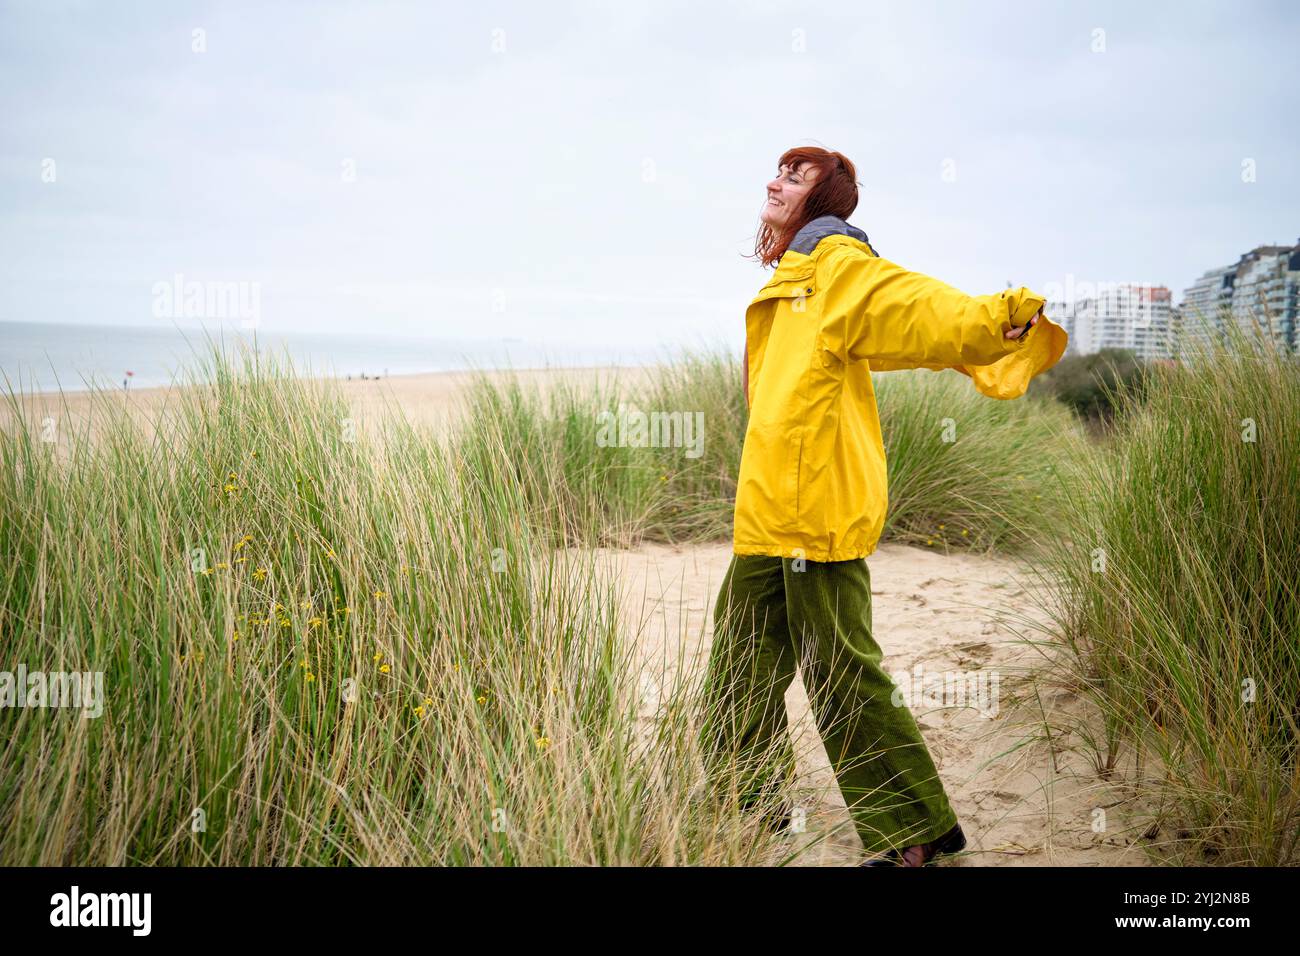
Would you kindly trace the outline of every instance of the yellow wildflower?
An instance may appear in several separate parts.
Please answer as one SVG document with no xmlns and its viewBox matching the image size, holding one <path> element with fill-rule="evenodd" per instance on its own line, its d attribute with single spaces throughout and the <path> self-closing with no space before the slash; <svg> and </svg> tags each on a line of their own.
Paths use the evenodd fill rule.
<svg viewBox="0 0 1300 956">
<path fill-rule="evenodd" d="M 386 664 L 382 664 L 379 669 L 381 673 L 386 674 L 390 672 L 390 665 Z"/>
</svg>

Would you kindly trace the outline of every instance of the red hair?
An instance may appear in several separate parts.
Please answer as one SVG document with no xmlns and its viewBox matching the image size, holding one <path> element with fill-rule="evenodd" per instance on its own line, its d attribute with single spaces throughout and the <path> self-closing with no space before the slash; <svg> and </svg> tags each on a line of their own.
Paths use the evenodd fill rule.
<svg viewBox="0 0 1300 956">
<path fill-rule="evenodd" d="M 852 162 L 841 153 L 811 146 L 790 148 L 779 158 L 777 166 L 788 165 L 794 169 L 805 163 L 819 169 L 819 175 L 807 195 L 798 216 L 778 232 L 765 222 L 761 223 L 756 239 L 754 257 L 765 266 L 773 266 L 785 252 L 796 233 L 811 220 L 826 215 L 833 215 L 846 220 L 858 205 L 858 187 L 855 168 Z"/>
</svg>

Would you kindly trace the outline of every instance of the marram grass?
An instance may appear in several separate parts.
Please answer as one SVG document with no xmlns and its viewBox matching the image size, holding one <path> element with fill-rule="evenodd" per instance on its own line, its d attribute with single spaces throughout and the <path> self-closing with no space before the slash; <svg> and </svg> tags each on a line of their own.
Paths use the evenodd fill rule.
<svg viewBox="0 0 1300 956">
<path fill-rule="evenodd" d="M 617 622 L 616 584 L 599 573 L 588 546 L 727 538 L 745 421 L 738 362 L 722 355 L 685 356 L 640 383 L 531 389 L 518 380 L 482 377 L 467 397 L 463 426 L 445 438 L 408 424 L 396 410 L 374 422 L 355 420 L 338 386 L 296 377 L 286 363 L 214 350 L 154 421 L 142 421 L 114 393 L 96 393 L 90 422 L 33 422 L 14 394 L 0 445 L 0 669 L 104 672 L 103 717 L 50 709 L 0 709 L 0 864 L 731 864 L 781 860 L 782 848 L 730 803 L 701 799 L 697 691 L 689 679 L 667 681 L 646 713 L 645 676 Z M 1189 862 L 1295 863 L 1298 836 L 1296 792 L 1300 393 L 1293 359 L 1238 345 L 1152 379 L 1143 402 L 1119 395 L 1118 428 L 1107 443 L 1088 443 L 1066 409 L 1044 400 L 990 401 L 954 372 L 876 375 L 892 490 L 886 537 L 935 548 L 999 548 L 1038 556 L 1070 681 L 1098 705 L 1106 727 L 1096 751 L 1098 771 L 1110 775 L 1123 748 L 1141 748 L 1167 809 L 1152 829 L 1165 858 Z M 597 442 L 601 418 L 632 407 L 702 416 L 700 453 Z"/>
<path fill-rule="evenodd" d="M 1118 414 L 1109 453 L 1088 456 L 1068 484 L 1062 533 L 1049 537 L 1044 567 L 1057 636 L 1073 688 L 1091 698 L 1104 718 L 1105 731 L 1093 744 L 1098 771 L 1114 776 L 1126 753 L 1137 753 L 1141 770 L 1128 784 L 1159 799 L 1145 835 L 1157 859 L 1184 864 L 1293 865 L 1300 861 L 1300 420 L 1300 364 L 1268 339 L 1229 325 L 1226 339 L 1191 345 L 1182 365 L 1151 370 L 1142 399 L 1127 389 L 1112 397 Z"/>
<path fill-rule="evenodd" d="M 646 541 L 722 540 L 731 536 L 735 492 L 747 419 L 739 360 L 720 353 L 683 354 L 644 382 L 577 385 L 565 380 L 544 390 L 515 378 L 481 376 L 468 394 L 459 453 L 477 469 L 518 485 L 536 531 L 555 544 L 626 547 Z M 874 376 L 889 471 L 890 506 L 882 538 L 941 549 L 1023 550 L 1056 525 L 1060 464 L 1077 456 L 1084 430 L 1062 404 L 1043 398 L 998 401 L 979 394 L 969 379 L 954 371 L 881 372 Z M 601 446 L 601 425 L 621 412 L 656 413 L 701 423 L 697 453 L 667 444 Z"/>
<path fill-rule="evenodd" d="M 396 418 L 359 425 L 334 385 L 294 377 L 284 364 L 214 349 L 190 387 L 175 395 L 167 428 L 146 428 L 114 394 L 95 395 L 92 439 L 28 420 L 14 394 L 0 448 L 0 640 L 6 669 L 104 672 L 103 716 L 88 720 L 74 710 L 0 709 L 0 862 L 7 864 L 350 865 L 752 863 L 768 846 L 750 818 L 700 799 L 690 688 L 672 687 L 647 750 L 636 664 L 617 632 L 615 591 L 583 553 L 553 548 L 533 530 L 527 488 L 474 458 L 473 447 L 452 447 Z M 587 507 L 578 499 L 551 507 Z"/>
</svg>

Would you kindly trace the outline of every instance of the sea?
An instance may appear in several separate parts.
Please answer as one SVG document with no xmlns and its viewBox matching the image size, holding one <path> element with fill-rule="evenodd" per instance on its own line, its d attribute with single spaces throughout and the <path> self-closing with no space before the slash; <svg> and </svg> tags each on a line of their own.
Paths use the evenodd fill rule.
<svg viewBox="0 0 1300 956">
<path fill-rule="evenodd" d="M 649 365 L 667 359 L 663 348 L 566 344 L 516 338 L 444 338 L 286 332 L 279 334 L 228 326 L 219 329 L 0 321 L 0 392 L 84 391 L 93 387 L 134 389 L 165 385 L 197 376 L 210 341 L 237 355 L 239 340 L 261 353 L 289 357 L 296 373 L 315 377 L 366 378 L 456 370 Z"/>
</svg>

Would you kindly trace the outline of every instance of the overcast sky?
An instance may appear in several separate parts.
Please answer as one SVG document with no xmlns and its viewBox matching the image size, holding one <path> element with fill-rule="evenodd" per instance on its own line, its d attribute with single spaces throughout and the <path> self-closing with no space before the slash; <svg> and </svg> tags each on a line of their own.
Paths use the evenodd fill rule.
<svg viewBox="0 0 1300 956">
<path fill-rule="evenodd" d="M 768 274 L 748 260 L 766 184 L 783 149 L 806 143 L 841 150 L 856 162 L 864 189 L 853 217 L 883 256 L 977 294 L 1017 285 L 1142 280 L 1182 290 L 1199 274 L 1264 242 L 1295 242 L 1300 231 L 1300 131 L 1296 118 L 1300 18 L 1295 4 L 1095 3 L 483 3 L 468 4 L 62 3 L 45 0 L 0 6 L 0 319 L 155 325 L 153 287 L 179 273 L 191 281 L 260 283 L 262 326 L 271 330 L 493 336 L 609 343 L 740 341 L 744 307 Z"/>
</svg>

